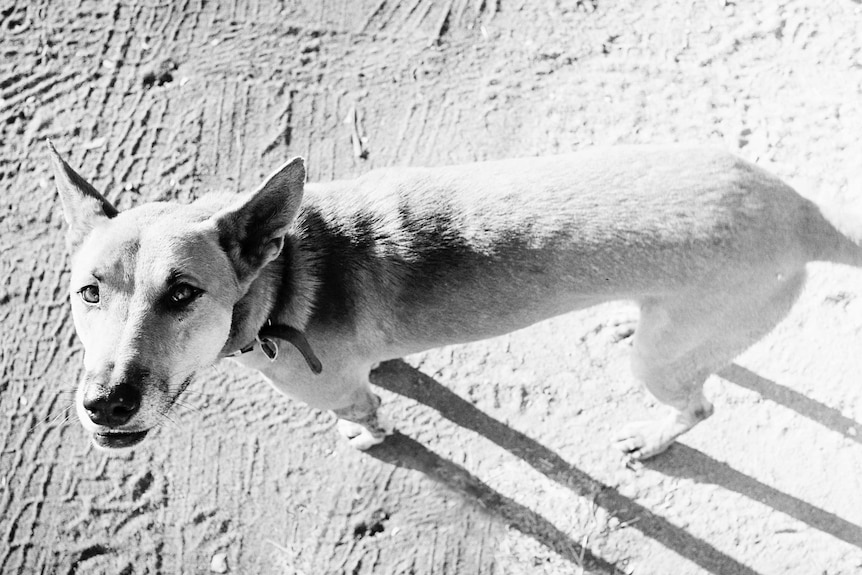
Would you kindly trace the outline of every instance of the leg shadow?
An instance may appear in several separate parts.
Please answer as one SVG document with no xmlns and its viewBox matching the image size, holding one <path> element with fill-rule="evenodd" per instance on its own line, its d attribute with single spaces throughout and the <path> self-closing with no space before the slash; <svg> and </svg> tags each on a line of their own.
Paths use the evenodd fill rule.
<svg viewBox="0 0 862 575">
<path fill-rule="evenodd" d="M 844 416 L 837 410 L 809 398 L 802 394 L 783 386 L 777 384 L 737 364 L 733 364 L 718 373 L 720 377 L 739 386 L 756 392 L 765 398 L 790 409 L 854 441 L 862 443 L 862 424 Z"/>
<path fill-rule="evenodd" d="M 611 575 L 621 575 L 625 573 L 608 562 L 596 556 L 572 540 L 549 521 L 532 510 L 500 494 L 460 466 L 439 456 L 414 440 L 396 432 L 383 443 L 368 450 L 369 454 L 382 461 L 400 467 L 420 471 L 431 479 L 464 496 L 467 500 L 474 502 L 509 526 L 534 539 L 574 564 L 583 566 L 588 571 Z"/>
<path fill-rule="evenodd" d="M 674 456 L 646 461 L 645 466 L 665 474 L 694 480 L 701 483 L 713 484 L 738 493 L 748 498 L 759 502 L 809 525 L 814 528 L 853 545 L 862 548 L 862 527 L 762 483 L 734 469 L 728 465 L 717 461 L 693 448 L 677 443 L 668 451 Z"/>
<path fill-rule="evenodd" d="M 527 436 L 490 417 L 435 380 L 400 360 L 394 360 L 383 363 L 371 373 L 370 382 L 390 391 L 413 399 L 434 409 L 447 419 L 460 426 L 476 432 L 524 461 L 541 473 L 583 497 L 591 499 L 623 523 L 630 523 L 632 527 L 703 568 L 714 574 L 757 575 L 755 571 L 723 553 L 621 494 L 615 489 L 595 479 L 571 465 L 554 452 Z M 443 481 L 457 490 L 458 486 L 450 484 L 445 476 Z"/>
</svg>

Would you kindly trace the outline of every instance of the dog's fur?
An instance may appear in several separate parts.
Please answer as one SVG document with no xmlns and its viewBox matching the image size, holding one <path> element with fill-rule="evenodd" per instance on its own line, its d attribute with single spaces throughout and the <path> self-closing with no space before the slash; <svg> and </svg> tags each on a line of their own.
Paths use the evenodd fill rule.
<svg viewBox="0 0 862 575">
<path fill-rule="evenodd" d="M 261 372 L 278 390 L 318 408 L 332 410 L 341 418 L 340 429 L 361 449 L 382 441 L 386 432 L 375 417 L 379 401 L 368 386 L 368 373 L 377 362 L 447 344 L 467 342 L 503 334 L 560 314 L 612 300 L 627 299 L 639 302 L 641 314 L 633 345 L 633 373 L 672 412 L 665 420 L 629 425 L 618 435 L 618 446 L 633 459 L 653 456 L 713 411 L 701 392 L 704 380 L 772 329 L 791 307 L 804 282 L 806 261 L 824 260 L 862 266 L 862 221 L 845 225 L 760 168 L 719 150 L 634 147 L 436 168 L 377 169 L 355 180 L 306 185 L 303 160 L 292 159 L 249 196 L 209 195 L 189 205 L 154 202 L 119 213 L 53 151 L 56 178 L 69 226 L 68 243 L 72 256 L 71 297 L 75 324 L 86 351 L 77 404 L 80 418 L 99 446 L 120 448 L 140 441 L 177 399 L 195 371 L 252 342 L 267 320 L 302 330 L 323 364 L 322 374 L 311 373 L 299 352 L 285 345 L 275 362 L 256 349 L 236 360 Z M 110 399 L 120 386 L 133 396 L 113 401 L 115 419 L 94 417 L 93 401 Z M 99 302 L 87 305 L 79 291 L 88 285 L 98 288 Z M 196 295 L 178 308 L 169 299 L 190 286 Z"/>
</svg>

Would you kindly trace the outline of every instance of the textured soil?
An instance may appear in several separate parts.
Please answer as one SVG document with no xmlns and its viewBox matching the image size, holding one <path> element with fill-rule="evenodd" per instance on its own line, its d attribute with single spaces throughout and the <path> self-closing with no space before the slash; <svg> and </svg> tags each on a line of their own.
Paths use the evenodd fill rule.
<svg viewBox="0 0 862 575">
<path fill-rule="evenodd" d="M 334 418 L 276 395 L 258 376 L 225 362 L 199 375 L 171 422 L 133 451 L 113 456 L 92 448 L 69 407 L 81 360 L 66 297 L 69 273 L 60 213 L 43 142 L 48 137 L 120 209 L 150 200 L 189 200 L 213 189 L 246 190 L 293 153 L 306 156 L 312 181 L 351 177 L 381 165 L 427 165 L 558 152 L 614 143 L 713 142 L 768 167 L 817 201 L 862 206 L 862 4 L 853 1 L 695 2 L 649 0 L 637 3 L 561 0 L 372 0 L 96 1 L 0 0 L 0 566 L 2 574 L 133 574 L 226 572 L 248 574 L 859 574 L 862 562 L 862 272 L 825 264 L 812 265 L 809 285 L 791 314 L 771 335 L 706 384 L 717 414 L 641 470 L 627 469 L 608 445 L 615 429 L 630 420 L 654 416 L 659 408 L 629 376 L 627 358 L 637 310 L 625 302 L 571 314 L 498 339 L 437 350 L 384 365 L 372 376 L 400 433 L 369 453 L 353 452 L 335 433 Z"/>
</svg>

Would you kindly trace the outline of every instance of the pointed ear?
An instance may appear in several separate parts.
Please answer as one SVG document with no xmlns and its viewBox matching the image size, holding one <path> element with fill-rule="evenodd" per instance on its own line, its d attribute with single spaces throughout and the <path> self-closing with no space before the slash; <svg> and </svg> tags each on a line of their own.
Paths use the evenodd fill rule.
<svg viewBox="0 0 862 575">
<path fill-rule="evenodd" d="M 62 158 L 49 140 L 48 145 L 52 158 L 54 177 L 63 207 L 65 219 L 67 223 L 67 243 L 70 250 L 77 246 L 100 221 L 115 217 L 118 213 L 117 209 L 101 195 L 98 191 L 71 168 Z"/>
<path fill-rule="evenodd" d="M 240 283 L 244 283 L 254 278 L 261 268 L 279 255 L 284 245 L 284 238 L 298 213 L 303 194 L 306 175 L 304 160 L 297 156 L 285 164 L 270 176 L 260 188 L 240 203 L 217 213 L 214 217 L 221 244 L 233 263 Z"/>
</svg>

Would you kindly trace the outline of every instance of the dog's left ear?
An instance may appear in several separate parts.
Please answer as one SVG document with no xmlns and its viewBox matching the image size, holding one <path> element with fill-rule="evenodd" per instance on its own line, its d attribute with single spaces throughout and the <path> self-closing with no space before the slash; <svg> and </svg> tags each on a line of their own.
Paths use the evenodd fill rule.
<svg viewBox="0 0 862 575">
<path fill-rule="evenodd" d="M 98 191 L 71 168 L 61 157 L 50 141 L 47 142 L 51 154 L 56 185 L 59 193 L 67 226 L 67 242 L 70 250 L 74 249 L 99 222 L 114 217 L 119 213 L 117 209 L 101 195 Z"/>
<path fill-rule="evenodd" d="M 233 263 L 240 283 L 244 283 L 254 278 L 260 269 L 279 255 L 284 245 L 284 238 L 298 213 L 303 194 L 306 175 L 304 160 L 300 157 L 296 157 L 285 164 L 270 176 L 261 187 L 241 203 L 218 213 L 214 217 L 221 244 Z"/>
</svg>

